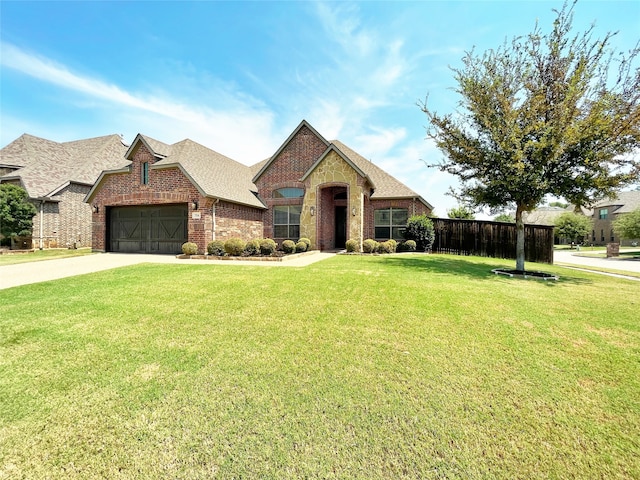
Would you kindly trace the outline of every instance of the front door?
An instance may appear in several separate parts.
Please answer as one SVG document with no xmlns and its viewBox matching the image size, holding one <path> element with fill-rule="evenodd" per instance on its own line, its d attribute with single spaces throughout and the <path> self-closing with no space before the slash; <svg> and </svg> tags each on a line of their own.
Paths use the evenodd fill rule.
<svg viewBox="0 0 640 480">
<path fill-rule="evenodd" d="M 347 207 L 343 206 L 335 206 L 335 248 L 345 248 L 347 231 Z"/>
</svg>

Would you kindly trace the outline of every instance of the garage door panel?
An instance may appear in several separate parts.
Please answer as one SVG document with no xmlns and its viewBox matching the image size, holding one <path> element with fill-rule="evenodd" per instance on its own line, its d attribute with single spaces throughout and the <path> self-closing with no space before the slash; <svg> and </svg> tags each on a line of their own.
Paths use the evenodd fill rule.
<svg viewBox="0 0 640 480">
<path fill-rule="evenodd" d="M 165 253 L 169 254 L 180 253 L 182 244 L 187 241 L 188 231 L 187 217 L 188 209 L 186 205 L 172 205 L 170 206 L 154 206 L 114 207 L 110 209 L 110 251 L 132 253 Z"/>
</svg>

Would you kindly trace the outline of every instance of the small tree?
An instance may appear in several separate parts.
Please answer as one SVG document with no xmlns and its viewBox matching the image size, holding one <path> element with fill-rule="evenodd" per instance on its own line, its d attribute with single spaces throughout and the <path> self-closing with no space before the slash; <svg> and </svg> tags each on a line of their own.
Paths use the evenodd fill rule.
<svg viewBox="0 0 640 480">
<path fill-rule="evenodd" d="M 6 238 L 14 239 L 20 236 L 27 236 L 32 234 L 33 218 L 37 212 L 35 206 L 29 201 L 27 192 L 21 187 L 11 184 L 0 184 L 0 235 Z"/>
<path fill-rule="evenodd" d="M 617 219 L 613 223 L 614 230 L 622 239 L 640 239 L 640 207 L 631 212 L 619 215 Z"/>
<path fill-rule="evenodd" d="M 593 224 L 592 220 L 588 217 L 569 212 L 567 212 L 559 216 L 555 224 L 555 231 L 556 235 L 567 240 L 572 242 L 581 243 L 588 234 L 592 228 Z"/>
<path fill-rule="evenodd" d="M 559 11 L 549 33 L 544 33 L 537 24 L 532 32 L 479 55 L 472 51 L 464 55 L 462 68 L 454 69 L 460 108 L 453 114 L 440 115 L 423 103 L 421 107 L 431 123 L 427 135 L 446 156 L 437 167 L 461 179 L 461 188 L 455 195 L 475 206 L 506 207 L 515 209 L 516 229 L 516 270 L 525 270 L 525 235 L 523 214 L 535 209 L 549 194 L 581 207 L 611 195 L 623 186 L 635 183 L 640 176 L 640 162 L 635 152 L 640 145 L 640 70 L 637 66 L 639 47 L 626 54 L 613 52 L 611 43 L 614 33 L 608 33 L 601 39 L 592 38 L 593 27 L 574 35 L 572 31 L 574 1 Z"/>
<path fill-rule="evenodd" d="M 409 217 L 406 228 L 403 233 L 404 238 L 407 240 L 412 240 L 416 242 L 416 251 L 427 251 L 431 249 L 435 238 L 435 232 L 433 222 L 424 214 L 422 215 L 416 215 Z"/>
<path fill-rule="evenodd" d="M 459 219 L 467 219 L 471 220 L 475 219 L 475 216 L 473 210 L 463 205 L 458 206 L 453 208 L 447 211 L 448 218 Z"/>
</svg>

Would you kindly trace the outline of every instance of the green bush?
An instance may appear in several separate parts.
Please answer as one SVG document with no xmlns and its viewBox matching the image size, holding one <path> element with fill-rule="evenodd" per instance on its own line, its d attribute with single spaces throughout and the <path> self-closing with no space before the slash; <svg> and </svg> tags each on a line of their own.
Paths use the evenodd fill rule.
<svg viewBox="0 0 640 480">
<path fill-rule="evenodd" d="M 377 252 L 383 254 L 390 254 L 395 252 L 395 241 L 390 240 L 386 240 L 388 241 L 380 242 L 378 245 Z"/>
<path fill-rule="evenodd" d="M 404 231 L 403 235 L 406 240 L 412 240 L 416 242 L 416 249 L 420 251 L 427 251 L 431 249 L 435 238 L 435 232 L 433 223 L 425 214 L 411 216 L 408 220 L 406 228 Z"/>
<path fill-rule="evenodd" d="M 351 240 L 347 240 L 346 244 L 345 244 L 347 252 L 351 253 L 355 252 L 359 252 L 360 249 L 358 240 L 350 239 Z"/>
<path fill-rule="evenodd" d="M 231 256 L 241 256 L 246 246 L 246 242 L 239 238 L 231 238 L 226 241 L 224 245 L 224 249 L 227 254 Z"/>
<path fill-rule="evenodd" d="M 266 255 L 271 255 L 275 252 L 277 248 L 277 244 L 273 239 L 268 238 L 260 240 L 260 248 L 261 254 Z"/>
<path fill-rule="evenodd" d="M 308 247 L 307 248 L 307 243 L 306 243 L 302 241 L 298 241 L 296 244 L 296 252 L 302 253 L 300 252 L 306 252 Z"/>
<path fill-rule="evenodd" d="M 311 248 L 311 243 L 310 239 L 306 238 L 307 237 L 303 237 L 299 239 L 298 242 L 304 242 L 306 245 L 306 250 L 304 251 L 309 250 L 310 246 Z"/>
<path fill-rule="evenodd" d="M 296 244 L 291 240 L 284 240 L 282 244 L 282 250 L 287 254 L 295 253 L 296 249 Z"/>
<path fill-rule="evenodd" d="M 374 253 L 377 251 L 378 247 L 378 242 L 372 239 L 366 239 L 363 243 L 363 252 L 366 253 Z"/>
<path fill-rule="evenodd" d="M 191 242 L 187 242 L 182 245 L 182 250 L 183 254 L 188 255 L 196 255 L 197 253 L 197 246 L 195 243 Z"/>
<path fill-rule="evenodd" d="M 254 255 L 258 255 L 261 253 L 260 250 L 260 241 L 256 239 L 251 239 L 253 240 L 248 241 L 245 247 L 244 251 L 247 255 L 251 256 Z"/>
<path fill-rule="evenodd" d="M 388 240 L 389 243 L 390 244 L 393 251 L 392 253 L 395 253 L 397 250 L 398 243 L 395 239 L 392 239 Z"/>
<path fill-rule="evenodd" d="M 224 246 L 224 242 L 220 240 L 214 240 L 216 241 L 209 242 L 207 246 L 207 251 L 209 255 L 218 256 L 224 256 L 225 252 Z"/>
<path fill-rule="evenodd" d="M 406 240 L 398 245 L 398 251 L 406 252 L 411 251 L 416 251 L 416 242 L 412 240 Z"/>
</svg>

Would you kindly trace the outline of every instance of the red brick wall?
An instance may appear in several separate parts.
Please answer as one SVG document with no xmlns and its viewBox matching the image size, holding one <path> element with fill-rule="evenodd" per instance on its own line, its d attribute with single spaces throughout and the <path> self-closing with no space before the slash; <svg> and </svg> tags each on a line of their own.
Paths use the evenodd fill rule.
<svg viewBox="0 0 640 480">
<path fill-rule="evenodd" d="M 390 200 L 386 199 L 378 200 L 372 200 L 365 196 L 365 214 L 363 234 L 363 240 L 375 238 L 374 211 L 378 209 L 393 208 L 407 208 L 408 210 L 409 216 L 425 214 L 430 215 L 432 211 L 428 208 L 420 201 L 411 199 L 404 199 Z"/>
<path fill-rule="evenodd" d="M 245 240 L 258 239 L 264 237 L 263 230 L 262 211 L 254 208 L 223 201 L 216 204 L 216 240 L 225 240 L 234 237 L 238 237 Z"/>
<path fill-rule="evenodd" d="M 134 153 L 130 172 L 109 175 L 104 178 L 92 200 L 92 205 L 98 205 L 98 213 L 93 212 L 92 235 L 92 249 L 105 252 L 107 246 L 106 231 L 106 207 L 119 206 L 177 204 L 182 203 L 188 204 L 188 240 L 197 244 L 199 253 L 206 253 L 206 245 L 214 239 L 213 199 L 201 196 L 197 189 L 179 168 L 149 169 L 149 181 L 147 185 L 142 185 L 142 163 L 146 161 L 153 165 L 155 158 L 141 143 Z M 226 202 L 219 202 L 215 207 L 215 220 L 216 238 L 223 240 L 232 236 L 239 236 L 246 239 L 262 237 L 262 211 L 251 207 L 247 207 Z M 194 211 L 192 201 L 197 201 L 200 219 L 191 218 Z"/>
<path fill-rule="evenodd" d="M 301 178 L 327 148 L 323 141 L 318 137 L 307 127 L 303 126 L 278 155 L 255 183 L 261 198 L 267 205 L 268 209 L 264 215 L 264 237 L 273 238 L 273 212 L 272 207 L 276 205 L 291 205 L 302 204 L 302 199 L 273 199 L 273 191 L 285 187 L 305 188 L 304 183 L 298 182 Z"/>
</svg>

